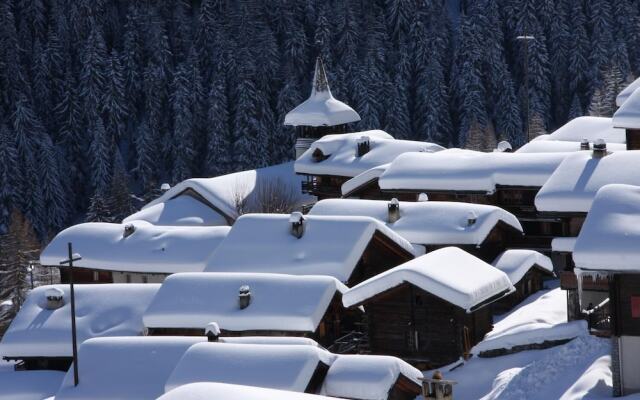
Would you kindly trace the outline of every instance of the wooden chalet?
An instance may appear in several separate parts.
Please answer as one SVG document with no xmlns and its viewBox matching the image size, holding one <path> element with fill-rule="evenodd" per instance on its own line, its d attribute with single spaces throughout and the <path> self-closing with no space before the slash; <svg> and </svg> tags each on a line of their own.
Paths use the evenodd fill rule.
<svg viewBox="0 0 640 400">
<path fill-rule="evenodd" d="M 574 257 L 578 279 L 582 281 L 582 289 L 578 292 L 581 305 L 587 316 L 591 333 L 600 336 L 612 336 L 612 351 L 611 358 L 614 396 L 623 396 L 640 392 L 640 375 L 638 375 L 638 360 L 640 360 L 640 250 L 638 246 L 640 239 L 640 226 L 637 222 L 640 218 L 640 187 L 636 186 L 614 184 L 605 186 L 598 191 L 591 209 L 574 247 Z M 607 281 L 608 291 L 602 300 L 594 303 L 591 292 L 584 290 L 584 281 Z"/>
<path fill-rule="evenodd" d="M 405 262 L 415 257 L 416 251 L 408 241 L 374 218 L 355 216 L 319 216 L 294 213 L 290 215 L 274 214 L 250 214 L 240 217 L 228 235 L 207 263 L 205 272 L 251 272 L 274 273 L 297 275 L 326 275 L 334 277 L 348 286 L 354 285 L 368 278 Z"/>
<path fill-rule="evenodd" d="M 382 191 L 388 193 L 401 200 L 416 201 L 423 192 L 430 201 L 464 202 L 478 204 L 494 205 L 512 213 L 517 217 L 526 235 L 513 240 L 512 247 L 535 249 L 546 253 L 550 252 L 552 239 L 560 234 L 562 227 L 557 219 L 539 217 L 534 204 L 535 195 L 568 153 L 516 153 L 501 152 L 485 153 L 468 150 L 449 149 L 432 154 L 406 153 L 396 158 L 378 180 L 378 184 Z"/>
<path fill-rule="evenodd" d="M 206 325 L 214 321 L 219 325 L 222 336 L 299 336 L 311 338 L 328 347 L 338 338 L 354 330 L 355 323 L 361 319 L 360 310 L 347 310 L 342 305 L 342 294 L 348 289 L 334 278 L 326 276 L 298 276 L 278 274 L 243 273 L 187 273 L 172 275 L 165 281 L 143 317 L 148 336 L 204 336 Z"/>
<path fill-rule="evenodd" d="M 434 368 L 451 363 L 463 356 L 468 357 L 470 349 L 492 329 L 492 314 L 489 305 L 514 290 L 506 274 L 477 258 L 455 247 L 449 247 L 432 252 L 370 279 L 349 290 L 343 297 L 344 304 L 349 307 L 364 306 L 368 322 L 368 332 L 371 351 L 378 354 L 394 355 L 416 365 L 423 369 Z"/>
<path fill-rule="evenodd" d="M 0 342 L 0 355 L 4 360 L 17 362 L 16 369 L 33 370 L 50 370 L 67 371 L 72 363 L 71 315 L 68 285 L 52 285 L 39 287 L 32 290 Z M 144 285 L 129 285 L 113 284 L 111 285 L 75 285 L 75 294 L 78 314 L 77 325 L 78 343 L 101 336 L 130 336 L 141 335 L 143 331 L 142 314 L 161 285 L 150 284 Z"/>
<path fill-rule="evenodd" d="M 619 108 L 614 114 L 612 121 L 614 127 L 625 129 L 625 137 L 628 150 L 640 150 L 640 93 L 637 89 L 640 85 L 637 80 L 632 83 L 619 94 L 616 100 L 618 104 Z"/>
<path fill-rule="evenodd" d="M 342 199 L 328 199 L 317 202 L 309 211 L 309 215 L 338 216 L 360 215 L 374 218 L 386 224 L 386 226 L 413 244 L 420 246 L 429 252 L 445 247 L 456 246 L 472 254 L 489 263 L 509 247 L 514 240 L 518 242 L 523 233 L 520 223 L 513 214 L 494 206 L 472 204 L 468 203 L 432 201 L 412 202 Z"/>
<path fill-rule="evenodd" d="M 169 275 L 176 272 L 198 272 L 204 269 L 206 261 L 226 236 L 231 227 L 226 226 L 163 226 L 153 225 L 146 221 L 138 220 L 121 224 L 103 223 L 86 223 L 73 226 L 64 230 L 54 237 L 41 254 L 40 261 L 43 266 L 60 269 L 61 283 L 69 283 L 69 267 L 60 265 L 60 261 L 68 258 L 68 243 L 72 243 L 74 253 L 80 254 L 81 259 L 74 262 L 74 283 L 160 283 Z"/>
<path fill-rule="evenodd" d="M 550 258 L 538 252 L 532 250 L 518 249 L 506 250 L 491 264 L 496 268 L 504 272 L 509 278 L 515 289 L 513 293 L 493 303 L 492 307 L 494 312 L 499 313 L 503 313 L 509 311 L 524 300 L 529 296 L 543 289 L 545 280 L 552 278 L 554 275 L 552 262 Z"/>
</svg>

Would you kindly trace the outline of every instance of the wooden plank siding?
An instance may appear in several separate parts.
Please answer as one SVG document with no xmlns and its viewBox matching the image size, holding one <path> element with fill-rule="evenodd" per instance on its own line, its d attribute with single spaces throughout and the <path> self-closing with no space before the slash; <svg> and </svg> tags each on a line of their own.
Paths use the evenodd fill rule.
<svg viewBox="0 0 640 400">
<path fill-rule="evenodd" d="M 539 267 L 533 266 L 519 281 L 514 284 L 516 291 L 492 304 L 492 311 L 495 313 L 504 313 L 512 309 L 531 295 L 543 289 L 544 283 L 544 279 L 552 276 L 545 270 L 543 270 Z"/>
<path fill-rule="evenodd" d="M 614 275 L 610 287 L 610 305 L 613 335 L 617 337 L 624 336 L 640 336 L 640 274 L 628 273 L 620 273 Z"/>
</svg>

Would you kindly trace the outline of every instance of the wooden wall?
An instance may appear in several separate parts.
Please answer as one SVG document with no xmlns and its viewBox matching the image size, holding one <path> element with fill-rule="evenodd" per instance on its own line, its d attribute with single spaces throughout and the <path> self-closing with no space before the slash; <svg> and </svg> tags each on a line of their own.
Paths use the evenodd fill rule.
<svg viewBox="0 0 640 400">
<path fill-rule="evenodd" d="M 625 274 L 615 274 L 610 289 L 610 295 L 612 319 L 612 326 L 613 334 L 618 337 L 623 336 L 640 336 L 640 274 L 627 273 Z"/>
</svg>

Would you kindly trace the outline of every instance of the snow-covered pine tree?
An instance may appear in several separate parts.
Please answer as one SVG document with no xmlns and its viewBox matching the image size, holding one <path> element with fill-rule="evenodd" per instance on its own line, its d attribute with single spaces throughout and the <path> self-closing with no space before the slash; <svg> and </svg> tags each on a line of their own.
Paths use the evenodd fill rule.
<svg viewBox="0 0 640 400">
<path fill-rule="evenodd" d="M 82 49 L 82 68 L 80 74 L 80 93 L 83 104 L 84 114 L 87 122 L 90 123 L 100 116 L 104 99 L 106 80 L 107 51 L 101 31 L 95 22 L 91 22 L 91 29 Z"/>
<path fill-rule="evenodd" d="M 238 170 L 251 169 L 254 163 L 254 156 L 259 152 L 265 152 L 269 149 L 263 148 L 257 148 L 253 147 L 256 135 L 260 132 L 260 125 L 257 112 L 258 108 L 256 87 L 253 81 L 253 76 L 255 69 L 249 58 L 246 58 L 247 61 L 239 73 L 238 85 L 235 89 L 235 110 L 232 121 L 235 128 L 232 131 L 232 141 L 233 169 Z"/>
<path fill-rule="evenodd" d="M 208 109 L 206 126 L 207 142 L 207 151 L 204 171 L 207 176 L 216 176 L 230 172 L 232 159 L 230 139 L 231 135 L 230 126 L 230 114 L 227 93 L 228 89 L 226 79 L 226 74 L 220 71 L 211 85 L 208 98 Z"/>
<path fill-rule="evenodd" d="M 609 63 L 613 46 L 613 24 L 612 17 L 611 2 L 607 0 L 591 0 L 585 3 L 587 15 L 589 20 L 590 34 L 590 47 L 589 60 L 591 68 L 590 91 L 593 92 L 601 83 L 603 73 Z"/>
<path fill-rule="evenodd" d="M 111 183 L 109 193 L 109 198 L 107 202 L 111 217 L 113 222 L 120 222 L 125 218 L 135 212 L 133 205 L 128 183 L 128 179 L 123 159 L 119 151 L 116 150 L 113 163 L 113 171 L 111 179 Z"/>
<path fill-rule="evenodd" d="M 97 117 L 92 122 L 90 126 L 91 142 L 89 148 L 91 171 L 91 180 L 93 191 L 98 192 L 104 196 L 108 189 L 111 175 L 112 145 L 106 133 L 104 125 L 101 118 Z"/>
<path fill-rule="evenodd" d="M 397 139 L 409 139 L 412 133 L 409 106 L 409 88 L 408 84 L 409 78 L 409 64 L 407 51 L 401 51 L 391 93 L 387 99 L 387 113 L 386 124 L 384 129 L 391 134 Z"/>
<path fill-rule="evenodd" d="M 158 172 L 160 150 L 156 139 L 153 134 L 146 119 L 143 119 L 137 128 L 135 141 L 137 154 L 134 171 L 141 185 L 145 194 L 157 186 L 159 176 Z"/>
<path fill-rule="evenodd" d="M 21 180 L 21 174 L 17 167 L 17 152 L 13 135 L 6 124 L 0 124 L 0 235 L 6 233 L 8 229 L 11 211 L 14 204 L 16 191 L 15 190 L 16 181 Z"/>
<path fill-rule="evenodd" d="M 572 10 L 569 28 L 570 36 L 569 40 L 572 45 L 568 61 L 568 75 L 570 80 L 569 87 L 569 94 L 572 98 L 570 110 L 570 115 L 576 115 L 579 104 L 586 104 L 589 88 L 589 72 L 591 68 L 589 61 L 589 56 L 591 49 L 586 29 L 586 19 L 581 5 L 577 4 L 570 9 Z M 583 113 L 581 105 L 580 108 L 580 116 Z M 574 96 L 578 97 L 577 101 Z"/>
<path fill-rule="evenodd" d="M 90 203 L 85 216 L 85 222 L 113 222 L 113 218 L 111 212 L 109 208 L 108 201 L 100 191 L 95 191 L 90 200 Z"/>
<path fill-rule="evenodd" d="M 171 174 L 173 183 L 177 183 L 191 177 L 193 168 L 192 163 L 195 154 L 194 141 L 194 117 L 193 110 L 194 106 L 191 94 L 191 83 L 187 63 L 181 63 L 176 70 L 173 81 L 171 98 L 171 102 L 174 119 L 171 143 L 172 173 Z"/>
<path fill-rule="evenodd" d="M 124 72 L 121 57 L 115 48 L 111 53 L 107 61 L 107 65 L 105 77 L 104 109 L 104 114 L 106 119 L 105 128 L 109 137 L 117 144 L 125 136 L 125 125 L 129 112 L 128 108 L 129 104 L 126 98 Z"/>
<path fill-rule="evenodd" d="M 45 135 L 38 143 L 37 152 L 38 180 L 36 184 L 38 189 L 41 193 L 44 210 L 46 217 L 35 228 L 41 238 L 45 238 L 51 232 L 57 232 L 67 224 L 69 211 L 65 189 L 62 184 L 61 172 L 59 168 L 58 152 L 56 150 L 49 137 Z"/>
</svg>

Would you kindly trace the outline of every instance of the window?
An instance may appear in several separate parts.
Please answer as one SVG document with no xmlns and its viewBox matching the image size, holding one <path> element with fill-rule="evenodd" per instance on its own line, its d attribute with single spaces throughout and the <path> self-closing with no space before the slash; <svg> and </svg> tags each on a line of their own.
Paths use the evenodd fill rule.
<svg viewBox="0 0 640 400">
<path fill-rule="evenodd" d="M 131 283 L 132 279 L 131 280 L 131 276 L 130 274 L 126 274 L 125 279 L 126 277 L 126 283 Z"/>
</svg>

